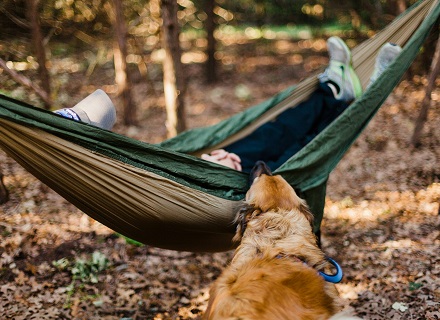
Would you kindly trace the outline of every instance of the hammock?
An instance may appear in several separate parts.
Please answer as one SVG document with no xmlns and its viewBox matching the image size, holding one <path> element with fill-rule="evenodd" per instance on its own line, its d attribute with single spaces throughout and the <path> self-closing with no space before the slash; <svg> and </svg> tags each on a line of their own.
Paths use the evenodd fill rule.
<svg viewBox="0 0 440 320">
<path fill-rule="evenodd" d="M 199 159 L 199 155 L 225 146 L 247 135 L 288 108 L 294 107 L 304 100 L 315 90 L 317 83 L 316 74 L 294 87 L 289 88 L 266 101 L 213 126 L 191 130 L 156 145 L 145 143 L 83 123 L 69 120 L 49 112 L 0 95 L 0 147 L 27 170 L 85 213 L 117 232 L 142 243 L 163 248 L 188 251 L 224 251 L 232 248 L 231 240 L 235 229 L 233 218 L 247 190 L 247 174 Z M 385 29 L 353 50 L 353 65 L 365 89 L 374 66 L 375 58 L 380 47 L 388 41 L 402 45 L 403 51 L 394 62 L 369 89 L 313 140 L 276 170 L 299 191 L 309 204 L 316 217 L 315 232 L 319 232 L 323 213 L 327 179 L 330 173 L 397 84 L 418 53 L 431 28 L 440 14 L 439 0 L 422 0 L 398 17 Z"/>
</svg>

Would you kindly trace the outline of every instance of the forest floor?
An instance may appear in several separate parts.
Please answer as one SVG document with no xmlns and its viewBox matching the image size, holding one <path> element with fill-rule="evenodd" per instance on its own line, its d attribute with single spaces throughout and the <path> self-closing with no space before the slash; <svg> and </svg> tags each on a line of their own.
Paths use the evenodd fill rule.
<svg viewBox="0 0 440 320">
<path fill-rule="evenodd" d="M 342 297 L 356 314 L 366 319 L 440 319 L 440 125 L 440 83 L 432 94 L 433 100 L 419 149 L 411 147 L 409 142 L 424 94 L 425 77 L 407 76 L 394 91 L 330 176 L 323 225 L 323 250 L 342 265 L 346 277 L 337 287 Z M 81 212 L 28 173 L 0 150 L 0 164 L 11 199 L 0 207 L 0 318 L 8 319 L 196 319 L 204 313 L 209 296 L 209 287 L 229 262 L 232 252 L 214 253 L 179 252 L 128 243 L 109 229 Z M 192 128 L 212 124 L 261 101 L 298 81 L 327 63 L 325 40 L 299 41 L 278 40 L 251 47 L 245 42 L 226 47 L 223 54 L 220 81 L 214 85 L 204 85 L 201 64 L 186 64 L 189 85 L 186 98 L 188 126 Z M 156 65 L 149 68 L 149 81 L 137 76 L 134 86 L 139 122 L 138 127 L 125 127 L 119 117 L 115 131 L 154 144 L 166 138 L 164 103 Z M 122 109 L 120 100 L 115 96 L 111 68 L 104 66 L 93 71 L 85 80 L 84 71 L 53 75 L 60 82 L 57 102 L 62 106 L 68 101 L 77 101 L 98 88 L 104 88 L 115 102 L 120 117 Z M 13 92 L 32 102 L 33 95 L 20 88 L 15 88 Z M 63 59 L 59 57 L 51 62 L 53 70 L 62 70 Z M 13 89 L 6 75 L 0 73 L 1 80 Z"/>
</svg>

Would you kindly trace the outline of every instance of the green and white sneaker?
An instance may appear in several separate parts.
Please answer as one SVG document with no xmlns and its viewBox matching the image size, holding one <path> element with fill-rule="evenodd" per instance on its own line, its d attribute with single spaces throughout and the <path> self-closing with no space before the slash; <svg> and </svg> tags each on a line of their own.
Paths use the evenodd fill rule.
<svg viewBox="0 0 440 320">
<path fill-rule="evenodd" d="M 323 73 L 318 76 L 319 81 L 323 83 L 327 83 L 334 93 L 337 100 L 351 101 L 359 97 L 362 93 L 362 87 L 359 79 L 351 65 L 351 60 L 352 58 L 350 49 L 341 38 L 333 36 L 328 39 L 327 43 L 330 59 L 329 65 Z"/>
<path fill-rule="evenodd" d="M 369 86 L 379 78 L 379 77 L 397 57 L 401 53 L 402 49 L 400 46 L 392 43 L 387 43 L 382 46 L 376 58 L 375 66 L 374 70 L 370 79 Z"/>
</svg>

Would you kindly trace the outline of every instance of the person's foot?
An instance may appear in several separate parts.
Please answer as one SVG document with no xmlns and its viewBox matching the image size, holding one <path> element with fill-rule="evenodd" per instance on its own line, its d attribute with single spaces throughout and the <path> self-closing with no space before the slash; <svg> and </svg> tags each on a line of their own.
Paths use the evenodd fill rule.
<svg viewBox="0 0 440 320">
<path fill-rule="evenodd" d="M 369 86 L 379 78 L 380 76 L 397 57 L 401 53 L 402 49 L 399 45 L 391 43 L 387 43 L 382 46 L 377 56 L 374 70 L 370 79 Z"/>
<path fill-rule="evenodd" d="M 320 82 L 327 83 L 332 90 L 335 96 L 335 98 L 339 100 L 350 101 L 354 100 L 362 94 L 362 87 L 358 78 L 354 70 L 351 65 L 351 52 L 350 50 L 343 40 L 338 37 L 332 36 L 327 41 L 327 45 L 330 58 L 329 65 L 323 73 L 318 76 Z"/>
</svg>

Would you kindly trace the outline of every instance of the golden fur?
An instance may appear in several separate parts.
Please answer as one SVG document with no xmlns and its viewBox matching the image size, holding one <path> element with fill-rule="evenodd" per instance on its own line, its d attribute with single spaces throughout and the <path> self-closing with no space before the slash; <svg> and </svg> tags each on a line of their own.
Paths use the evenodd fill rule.
<svg viewBox="0 0 440 320">
<path fill-rule="evenodd" d="M 316 238 L 312 231 L 313 217 L 304 201 L 298 197 L 292 187 L 280 176 L 262 173 L 257 176 L 247 194 L 245 208 L 237 215 L 238 229 L 234 240 L 241 240 L 230 265 L 216 281 L 210 291 L 210 298 L 204 319 L 292 319 L 328 319 L 340 310 L 337 291 L 333 284 L 327 282 L 318 274 L 318 270 L 323 271 L 329 267 L 323 252 L 318 248 Z"/>
</svg>

